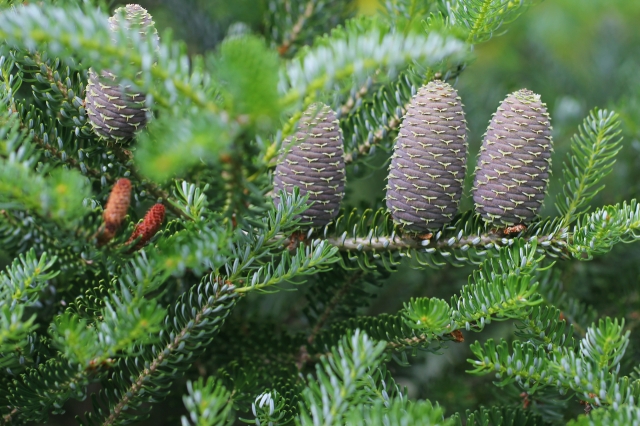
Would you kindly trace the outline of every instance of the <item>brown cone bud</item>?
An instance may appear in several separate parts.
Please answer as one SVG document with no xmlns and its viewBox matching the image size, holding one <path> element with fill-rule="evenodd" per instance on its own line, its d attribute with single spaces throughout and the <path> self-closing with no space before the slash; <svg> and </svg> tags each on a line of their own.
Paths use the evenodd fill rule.
<svg viewBox="0 0 640 426">
<path fill-rule="evenodd" d="M 131 182 L 125 178 L 120 178 L 114 185 L 109 196 L 106 206 L 103 213 L 104 228 L 99 238 L 100 245 L 104 244 L 112 239 L 121 225 L 125 218 L 130 204 Z"/>
<path fill-rule="evenodd" d="M 138 223 L 129 239 L 127 240 L 126 244 L 129 244 L 139 237 L 142 237 L 140 239 L 132 249 L 132 251 L 137 250 L 145 246 L 149 241 L 158 231 L 160 229 L 165 217 L 165 207 L 161 204 L 156 204 L 149 209 L 142 222 Z"/>
</svg>

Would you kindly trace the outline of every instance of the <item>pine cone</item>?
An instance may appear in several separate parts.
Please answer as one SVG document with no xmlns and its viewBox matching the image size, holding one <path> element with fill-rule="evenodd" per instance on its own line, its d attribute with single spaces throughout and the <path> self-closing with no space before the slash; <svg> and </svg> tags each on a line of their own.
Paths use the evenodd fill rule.
<svg viewBox="0 0 640 426">
<path fill-rule="evenodd" d="M 99 237 L 99 244 L 101 245 L 111 240 L 115 235 L 125 218 L 130 204 L 131 182 L 125 178 L 120 178 L 114 185 L 109 196 L 106 206 L 103 212 L 104 229 Z"/>
<path fill-rule="evenodd" d="M 395 222 L 401 225 L 408 231 L 423 232 L 439 228 L 450 222 L 457 211 L 462 192 L 466 168 L 467 142 L 467 127 L 462 104 L 457 92 L 447 83 L 435 80 L 422 87 L 413 98 L 403 119 L 395 145 L 389 172 L 386 196 L 386 204 Z"/>
<path fill-rule="evenodd" d="M 90 70 L 89 75 L 85 103 L 88 116 L 94 130 L 101 138 L 119 141 L 133 138 L 136 131 L 146 126 L 145 94 L 131 91 L 128 86 L 122 87 L 117 80 L 116 76 L 108 71 L 102 71 L 101 76 Z"/>
<path fill-rule="evenodd" d="M 114 15 L 108 19 L 110 28 L 113 32 L 117 31 L 120 26 L 124 26 L 127 28 L 136 28 L 140 30 L 140 33 L 143 38 L 149 34 L 152 36 L 153 43 L 157 46 L 159 43 L 159 37 L 152 17 L 147 10 L 137 4 L 129 4 L 125 6 L 117 8 L 114 12 Z M 124 15 L 124 22 L 119 18 Z"/>
<path fill-rule="evenodd" d="M 144 217 L 143 221 L 137 224 L 132 234 L 125 244 L 129 244 L 139 237 L 142 237 L 132 249 L 134 251 L 144 247 L 149 241 L 158 231 L 160 229 L 165 216 L 165 209 L 164 205 L 158 203 L 151 207 Z"/>
<path fill-rule="evenodd" d="M 147 121 L 145 103 L 146 98 L 145 94 L 133 91 L 127 86 L 122 85 L 116 75 L 106 70 L 102 71 L 99 75 L 90 69 L 85 98 L 85 105 L 89 120 L 96 134 L 103 139 L 111 139 L 117 142 L 133 138 L 136 131 L 144 127 Z M 159 43 L 158 35 L 151 17 L 145 9 L 138 5 L 132 4 L 116 9 L 114 16 L 109 19 L 110 28 L 115 31 L 122 25 L 131 28 L 139 28 L 142 35 L 146 35 L 149 30 L 155 45 Z M 120 18 L 124 12 L 124 19 L 122 23 Z"/>
<path fill-rule="evenodd" d="M 526 89 L 522 89 L 507 96 L 493 116 L 483 141 L 476 171 L 473 196 L 477 212 L 488 222 L 499 222 L 506 225 L 511 225 L 529 222 L 535 218 L 544 200 L 550 173 L 552 146 L 550 119 L 545 104 L 540 101 L 540 96 Z"/>
<path fill-rule="evenodd" d="M 345 169 L 342 132 L 335 114 L 328 106 L 321 104 L 314 104 L 303 114 L 298 130 L 293 137 L 284 141 L 285 152 L 275 170 L 274 189 L 277 204 L 279 200 L 278 192 L 284 190 L 290 194 L 295 186 L 299 187 L 301 195 L 309 195 L 308 202 L 313 204 L 301 217 L 312 222 L 312 226 L 324 226 L 337 216 L 344 193 L 345 176 Z"/>
</svg>

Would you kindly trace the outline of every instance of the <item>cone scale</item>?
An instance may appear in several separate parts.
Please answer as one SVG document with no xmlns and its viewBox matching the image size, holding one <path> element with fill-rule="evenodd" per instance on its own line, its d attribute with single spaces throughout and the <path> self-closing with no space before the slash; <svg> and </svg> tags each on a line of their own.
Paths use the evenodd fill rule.
<svg viewBox="0 0 640 426">
<path fill-rule="evenodd" d="M 552 143 L 550 119 L 545 104 L 541 102 L 540 96 L 526 89 L 522 89 L 507 96 L 493 116 L 484 138 L 476 170 L 473 195 L 476 211 L 487 222 L 509 226 L 529 223 L 536 217 L 545 197 L 550 174 Z"/>
<path fill-rule="evenodd" d="M 310 221 L 313 226 L 317 227 L 326 225 L 337 216 L 344 193 L 345 173 L 344 153 L 342 132 L 339 126 L 339 122 L 335 114 L 328 106 L 321 104 L 313 104 L 303 115 L 296 133 L 290 138 L 284 141 L 283 145 L 285 149 L 275 170 L 274 183 L 274 194 L 276 198 L 276 203 L 279 203 L 279 192 L 283 190 L 288 193 L 292 193 L 294 187 L 299 187 L 301 195 L 309 195 L 308 202 L 313 205 L 301 216 L 306 221 Z"/>
<path fill-rule="evenodd" d="M 413 98 L 402 121 L 389 168 L 386 203 L 395 223 L 410 232 L 424 232 L 437 229 L 451 222 L 457 211 L 462 192 L 466 168 L 467 140 L 467 127 L 461 100 L 456 91 L 447 83 L 436 80 L 422 87 Z"/>
</svg>

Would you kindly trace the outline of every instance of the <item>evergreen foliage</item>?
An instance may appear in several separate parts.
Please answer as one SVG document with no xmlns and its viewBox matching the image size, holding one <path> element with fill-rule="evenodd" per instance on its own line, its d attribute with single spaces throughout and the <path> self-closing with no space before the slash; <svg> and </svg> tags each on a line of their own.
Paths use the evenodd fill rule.
<svg viewBox="0 0 640 426">
<path fill-rule="evenodd" d="M 486 42 L 504 33 L 534 1 L 478 0 L 386 0 L 374 15 L 359 14 L 351 1 L 300 0 L 259 2 L 257 24 L 232 25 L 213 50 L 196 55 L 167 31 L 158 31 L 142 6 L 110 11 L 103 2 L 69 0 L 62 2 L 0 2 L 0 412 L 0 424 L 68 424 L 70 411 L 82 425 L 166 424 L 199 425 L 496 425 L 627 425 L 640 423 L 637 312 L 619 314 L 616 304 L 637 304 L 637 294 L 605 275 L 605 259 L 621 258 L 636 285 L 639 276 L 637 243 L 640 238 L 640 207 L 634 197 L 618 197 L 603 191 L 608 175 L 618 173 L 618 152 L 628 150 L 623 125 L 628 116 L 603 107 L 593 108 L 572 139 L 553 134 L 559 153 L 519 152 L 518 134 L 506 139 L 513 150 L 488 147 L 485 151 L 538 167 L 544 174 L 532 213 L 493 223 L 465 206 L 463 170 L 467 160 L 467 139 L 477 147 L 481 138 L 469 133 L 456 84 Z M 394 217 L 378 171 L 391 163 L 393 147 L 411 163 L 393 162 L 398 195 L 427 167 L 450 173 L 442 152 L 455 147 L 455 188 L 436 190 L 451 206 L 403 198 L 402 209 L 428 210 L 438 221 L 409 230 L 402 227 L 422 219 Z M 464 350 L 468 363 L 440 387 L 455 389 L 458 380 L 495 387 L 474 408 L 421 393 L 401 372 Z M 436 135 L 437 147 L 418 137 L 440 113 L 437 130 L 455 124 L 457 145 Z M 513 125 L 528 126 L 521 117 L 542 123 L 549 141 L 548 111 L 527 115 L 518 109 Z M 492 190 L 521 184 L 507 171 L 493 171 Z M 325 104 L 326 123 L 302 131 L 316 105 Z M 426 293 L 406 286 L 409 265 L 429 284 Z M 375 297 L 390 286 L 402 301 L 376 309 Z M 604 280 L 599 315 L 583 295 Z M 547 179 L 551 158 L 566 153 L 561 179 Z M 554 194 L 558 216 L 539 209 L 548 186 Z M 276 170 L 286 170 L 287 185 L 274 184 Z M 293 156 L 282 157 L 293 141 L 300 142 Z M 628 112 L 638 101 L 639 91 L 625 103 Z M 422 155 L 434 157 L 424 164 L 413 159 Z M 420 90 L 436 86 L 443 96 Z M 329 206 L 318 215 L 318 201 Z"/>
</svg>

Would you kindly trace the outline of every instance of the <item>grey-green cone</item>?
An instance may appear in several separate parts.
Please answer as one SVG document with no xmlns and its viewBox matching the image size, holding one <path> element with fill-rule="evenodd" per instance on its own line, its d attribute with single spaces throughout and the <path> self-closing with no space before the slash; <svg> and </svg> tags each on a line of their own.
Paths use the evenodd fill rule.
<svg viewBox="0 0 640 426">
<path fill-rule="evenodd" d="M 550 119 L 545 104 L 541 102 L 540 96 L 526 89 L 522 89 L 507 96 L 493 116 L 485 135 L 476 170 L 474 189 L 474 199 L 476 211 L 487 222 L 511 225 L 529 222 L 535 218 L 544 200 L 550 173 L 552 146 Z"/>
<path fill-rule="evenodd" d="M 114 15 L 109 18 L 109 25 L 111 30 L 115 32 L 121 27 L 133 29 L 138 29 L 142 39 L 150 35 L 151 39 L 155 46 L 158 46 L 159 42 L 159 37 L 152 17 L 144 8 L 137 4 L 129 4 L 125 6 L 117 8 L 114 12 Z M 123 15 L 124 20 L 120 19 Z"/>
<path fill-rule="evenodd" d="M 461 100 L 456 91 L 447 83 L 436 80 L 419 89 L 418 93 L 413 97 L 401 124 L 390 166 L 386 196 L 386 204 L 395 222 L 408 231 L 423 232 L 439 228 L 450 222 L 457 211 L 462 192 L 466 168 L 467 142 L 467 128 Z"/>
<path fill-rule="evenodd" d="M 85 98 L 85 105 L 89 119 L 94 131 L 100 138 L 120 141 L 132 138 L 137 130 L 143 128 L 147 122 L 145 103 L 146 98 L 145 94 L 133 91 L 127 86 L 122 84 L 114 74 L 105 70 L 98 74 L 90 69 Z M 130 28 L 138 28 L 143 36 L 149 34 L 153 38 L 154 44 L 158 45 L 159 39 L 152 19 L 145 9 L 138 5 L 132 4 L 117 9 L 109 21 L 110 28 L 115 32 L 121 25 Z M 125 19 L 120 23 L 122 15 Z"/>
<path fill-rule="evenodd" d="M 308 201 L 312 206 L 301 216 L 315 226 L 325 226 L 339 213 L 340 204 L 344 194 L 345 174 L 344 154 L 342 133 L 336 115 L 328 106 L 321 104 L 313 104 L 303 115 L 297 131 L 293 137 L 283 141 L 285 150 L 275 170 L 274 185 L 274 192 L 277 204 L 279 200 L 279 192 L 283 190 L 291 194 L 295 186 L 299 187 L 301 195 L 309 195 Z"/>
</svg>

